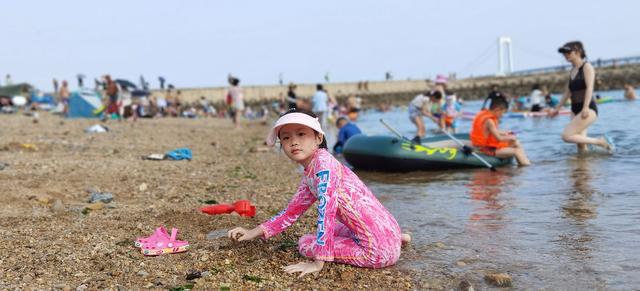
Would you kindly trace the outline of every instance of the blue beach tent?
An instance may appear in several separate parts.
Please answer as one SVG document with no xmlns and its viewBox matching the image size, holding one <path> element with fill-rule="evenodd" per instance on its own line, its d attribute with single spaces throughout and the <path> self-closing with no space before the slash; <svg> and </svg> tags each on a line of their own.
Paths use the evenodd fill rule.
<svg viewBox="0 0 640 291">
<path fill-rule="evenodd" d="M 67 115 L 68 118 L 97 118 L 100 116 L 93 112 L 99 112 L 102 105 L 101 96 L 95 91 L 87 90 L 85 91 L 76 91 L 71 94 L 69 101 L 69 107 Z"/>
</svg>

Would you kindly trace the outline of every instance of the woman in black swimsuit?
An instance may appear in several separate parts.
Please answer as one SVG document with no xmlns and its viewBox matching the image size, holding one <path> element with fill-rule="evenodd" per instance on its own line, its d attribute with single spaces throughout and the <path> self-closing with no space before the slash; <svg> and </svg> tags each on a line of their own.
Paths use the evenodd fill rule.
<svg viewBox="0 0 640 291">
<path fill-rule="evenodd" d="M 558 49 L 558 52 L 563 54 L 566 60 L 572 64 L 572 68 L 568 85 L 560 102 L 551 113 L 551 116 L 555 116 L 559 110 L 567 101 L 570 97 L 571 102 L 572 120 L 563 131 L 562 138 L 565 142 L 577 144 L 579 153 L 586 151 L 588 144 L 600 146 L 610 151 L 613 151 L 613 145 L 609 138 L 605 137 L 598 138 L 594 138 L 587 136 L 587 130 L 590 125 L 597 120 L 598 110 L 593 94 L 595 75 L 595 71 L 592 65 L 586 61 L 586 54 L 582 43 L 577 41 L 567 43 Z"/>
</svg>

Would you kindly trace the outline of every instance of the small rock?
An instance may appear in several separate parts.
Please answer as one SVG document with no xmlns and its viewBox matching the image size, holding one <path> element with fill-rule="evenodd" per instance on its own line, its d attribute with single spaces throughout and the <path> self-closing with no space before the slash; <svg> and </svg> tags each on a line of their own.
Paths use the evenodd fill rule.
<svg viewBox="0 0 640 291">
<path fill-rule="evenodd" d="M 227 265 L 231 264 L 231 261 L 229 259 L 225 259 L 224 262 L 225 265 Z"/>
<path fill-rule="evenodd" d="M 29 275 L 26 275 L 22 277 L 22 282 L 28 283 L 32 282 L 33 279 L 34 278 Z"/>
<path fill-rule="evenodd" d="M 150 282 L 148 283 L 144 286 L 144 288 L 149 289 L 155 286 L 155 284 Z"/>
<path fill-rule="evenodd" d="M 466 280 L 462 280 L 458 286 L 458 290 L 463 291 L 474 291 L 474 289 L 470 282 Z"/>
<path fill-rule="evenodd" d="M 192 271 L 188 273 L 186 277 L 186 280 L 194 280 L 202 277 L 202 273 L 199 271 Z"/>
<path fill-rule="evenodd" d="M 436 242 L 434 245 L 438 248 L 445 248 L 446 246 L 444 243 L 440 242 Z"/>
<path fill-rule="evenodd" d="M 162 279 L 160 278 L 156 278 L 153 283 L 157 286 L 160 286 L 165 285 Z"/>
<path fill-rule="evenodd" d="M 457 261 L 456 264 L 458 267 L 465 267 L 467 264 L 463 261 Z"/>
<path fill-rule="evenodd" d="M 200 259 L 200 261 L 204 262 L 208 261 L 208 255 L 204 254 L 206 255 L 203 255 Z"/>
<path fill-rule="evenodd" d="M 138 222 L 136 226 L 137 229 L 140 230 L 144 230 L 144 227 L 142 223 L 140 222 Z"/>
<path fill-rule="evenodd" d="M 112 200 L 113 202 L 113 195 L 112 193 L 104 192 L 93 192 L 90 194 L 89 203 L 103 202 L 101 203 L 110 203 Z"/>
<path fill-rule="evenodd" d="M 69 287 L 70 288 L 69 286 L 63 283 L 57 283 L 59 284 L 54 284 L 53 287 L 55 289 L 65 289 L 65 287 Z"/>
<path fill-rule="evenodd" d="M 91 210 L 99 210 L 104 208 L 105 204 L 101 202 L 95 202 L 97 203 L 93 203 L 86 206 L 85 208 Z"/>
<path fill-rule="evenodd" d="M 6 163 L 0 162 L 0 170 L 4 170 L 5 168 L 9 166 L 10 165 Z"/>
<path fill-rule="evenodd" d="M 345 270 L 340 273 L 340 276 L 341 280 L 346 281 L 353 281 L 355 276 L 353 272 L 349 270 Z"/>
<path fill-rule="evenodd" d="M 511 287 L 512 285 L 512 279 L 509 274 L 503 273 L 492 273 L 490 274 L 486 274 L 484 277 L 485 281 L 490 284 L 499 287 Z"/>
<path fill-rule="evenodd" d="M 252 147 L 248 150 L 253 153 L 261 152 L 265 152 L 269 151 L 270 148 L 266 147 Z"/>
<path fill-rule="evenodd" d="M 42 194 L 38 195 L 29 197 L 30 200 L 36 200 L 36 201 L 41 203 L 47 205 L 51 202 L 52 198 L 51 196 L 45 194 Z"/>
<path fill-rule="evenodd" d="M 208 271 L 203 271 L 205 272 L 201 272 L 201 276 L 204 278 L 211 276 L 211 273 Z"/>
<path fill-rule="evenodd" d="M 88 286 L 86 284 L 83 284 L 79 285 L 76 289 L 76 291 L 83 291 L 88 289 Z"/>
<path fill-rule="evenodd" d="M 143 270 L 139 270 L 141 271 L 137 272 L 137 275 L 142 277 L 146 277 L 149 276 L 149 273 Z"/>
<path fill-rule="evenodd" d="M 52 204 L 51 209 L 54 212 L 59 213 L 64 211 L 65 209 L 65 207 L 61 200 L 57 199 L 55 199 Z"/>
<path fill-rule="evenodd" d="M 140 183 L 139 190 L 141 192 L 143 192 L 147 190 L 148 186 L 146 183 L 142 183 L 141 185 Z"/>
</svg>

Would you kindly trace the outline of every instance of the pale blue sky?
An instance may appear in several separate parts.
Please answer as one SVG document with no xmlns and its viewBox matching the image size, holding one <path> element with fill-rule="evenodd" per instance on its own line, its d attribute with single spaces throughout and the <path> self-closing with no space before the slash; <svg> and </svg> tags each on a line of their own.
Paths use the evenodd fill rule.
<svg viewBox="0 0 640 291">
<path fill-rule="evenodd" d="M 516 1 L 456 1 L 365 1 L 199 1 L 131 0 L 93 1 L 69 0 L 47 1 L 22 0 L 18 1 L 2 1 L 0 57 L 0 82 L 4 84 L 4 74 L 11 73 L 15 81 L 28 81 L 45 90 L 51 90 L 52 77 L 71 80 L 72 87 L 76 87 L 75 74 L 84 73 L 91 79 L 106 73 L 136 81 L 142 73 L 154 87 L 158 87 L 157 76 L 162 75 L 178 87 L 200 87 L 224 85 L 229 72 L 239 76 L 244 84 L 274 84 L 278 82 L 278 74 L 282 72 L 285 82 L 313 83 L 322 81 L 325 72 L 330 72 L 331 81 L 381 80 L 388 69 L 397 79 L 434 77 L 438 73 L 457 72 L 458 76 L 491 74 L 497 71 L 497 38 L 502 35 L 513 38 L 515 70 L 562 64 L 564 60 L 556 52 L 557 47 L 569 40 L 582 40 L 591 59 L 640 55 L 640 40 L 637 36 L 639 1 L 564 1 L 560 0 Z"/>
</svg>

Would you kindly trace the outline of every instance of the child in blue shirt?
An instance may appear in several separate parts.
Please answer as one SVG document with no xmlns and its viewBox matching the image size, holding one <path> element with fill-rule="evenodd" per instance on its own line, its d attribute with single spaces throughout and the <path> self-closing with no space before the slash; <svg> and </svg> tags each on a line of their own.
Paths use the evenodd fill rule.
<svg viewBox="0 0 640 291">
<path fill-rule="evenodd" d="M 350 137 L 355 136 L 353 135 L 361 134 L 361 130 L 359 129 L 357 125 L 351 122 L 345 117 L 341 115 L 336 121 L 336 125 L 339 130 L 338 136 L 338 140 L 333 148 L 334 154 L 338 154 L 342 153 L 342 149 L 344 145 Z"/>
</svg>

